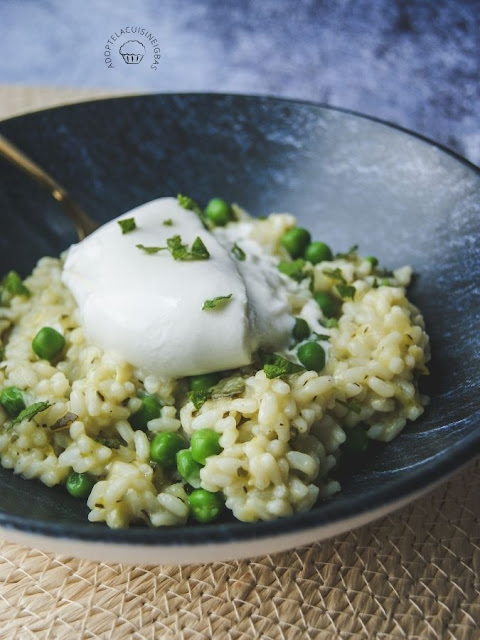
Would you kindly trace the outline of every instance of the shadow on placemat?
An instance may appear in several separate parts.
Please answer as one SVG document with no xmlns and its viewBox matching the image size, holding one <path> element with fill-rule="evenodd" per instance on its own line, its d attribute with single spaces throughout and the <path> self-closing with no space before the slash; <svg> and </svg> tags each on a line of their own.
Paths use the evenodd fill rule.
<svg viewBox="0 0 480 640">
<path fill-rule="evenodd" d="M 281 639 L 354 638 L 421 638 L 467 640 L 479 637 L 477 624 L 480 619 L 480 460 L 434 492 L 390 516 L 339 537 L 296 550 L 251 560 L 188 566 L 143 566 L 109 565 L 54 556 L 8 543 L 0 544 L 0 637 L 12 640 L 34 637 L 40 639 L 134 638 L 138 640 L 157 638 Z"/>
</svg>

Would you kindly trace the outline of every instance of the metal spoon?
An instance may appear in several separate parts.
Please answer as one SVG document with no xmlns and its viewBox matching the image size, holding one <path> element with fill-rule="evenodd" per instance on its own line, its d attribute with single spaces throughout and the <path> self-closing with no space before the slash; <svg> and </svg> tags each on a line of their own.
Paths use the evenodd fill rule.
<svg viewBox="0 0 480 640">
<path fill-rule="evenodd" d="M 89 217 L 83 210 L 69 195 L 66 189 L 61 185 L 35 162 L 28 157 L 4 136 L 0 134 L 0 154 L 10 162 L 22 170 L 29 176 L 38 182 L 43 188 L 47 190 L 60 205 L 75 227 L 79 240 L 81 240 L 98 228 L 99 224 Z"/>
</svg>

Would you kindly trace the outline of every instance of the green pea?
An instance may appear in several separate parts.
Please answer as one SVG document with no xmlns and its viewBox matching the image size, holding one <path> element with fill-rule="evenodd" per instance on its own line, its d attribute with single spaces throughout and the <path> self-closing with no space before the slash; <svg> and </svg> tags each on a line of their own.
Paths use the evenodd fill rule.
<svg viewBox="0 0 480 640">
<path fill-rule="evenodd" d="M 10 271 L 5 277 L 2 283 L 2 288 L 9 294 L 13 296 L 17 295 L 30 296 L 30 291 L 24 284 L 21 278 L 18 273 L 14 271 Z"/>
<path fill-rule="evenodd" d="M 340 309 L 340 304 L 337 298 L 335 298 L 332 294 L 323 291 L 319 291 L 314 294 L 314 298 L 318 305 L 322 311 L 323 315 L 327 318 L 332 318 L 338 316 Z"/>
<path fill-rule="evenodd" d="M 233 212 L 229 203 L 220 198 L 214 198 L 210 200 L 205 209 L 205 214 L 210 221 L 216 226 L 225 226 L 233 217 Z"/>
<path fill-rule="evenodd" d="M 219 373 L 215 372 L 213 373 L 205 374 L 189 377 L 189 391 L 206 391 L 217 384 L 221 377 Z"/>
<path fill-rule="evenodd" d="M 50 327 L 43 327 L 36 335 L 32 342 L 32 348 L 34 352 L 40 359 L 51 360 L 61 352 L 65 345 L 65 338 L 56 330 Z"/>
<path fill-rule="evenodd" d="M 301 257 L 304 253 L 307 246 L 310 242 L 311 238 L 309 231 L 300 227 L 295 227 L 290 229 L 283 234 L 280 239 L 280 243 L 288 252 L 293 258 Z"/>
<path fill-rule="evenodd" d="M 193 459 L 191 449 L 182 449 L 176 453 L 176 459 L 177 469 L 181 477 L 190 485 L 195 488 L 201 487 L 200 472 L 202 465 L 197 462 Z"/>
<path fill-rule="evenodd" d="M 178 451 L 186 448 L 186 443 L 183 437 L 174 432 L 163 432 L 156 435 L 150 445 L 150 459 L 166 469 L 174 469 L 176 465 L 176 455 Z"/>
<path fill-rule="evenodd" d="M 341 448 L 346 452 L 354 454 L 362 453 L 367 449 L 369 441 L 366 431 L 360 424 L 354 427 L 345 429 L 346 439 Z"/>
<path fill-rule="evenodd" d="M 221 493 L 213 493 L 203 489 L 199 488 L 192 491 L 188 498 L 191 513 L 195 520 L 201 523 L 206 523 L 211 522 L 218 518 L 224 507 L 224 499 Z"/>
<path fill-rule="evenodd" d="M 161 414 L 162 404 L 158 398 L 154 395 L 146 394 L 142 394 L 141 398 L 142 402 L 140 409 L 132 415 L 130 416 L 129 420 L 132 427 L 136 430 L 140 430 L 147 431 L 147 423 L 151 420 L 159 418 Z"/>
<path fill-rule="evenodd" d="M 211 429 L 205 428 L 207 429 L 201 429 L 194 432 L 191 437 L 191 451 L 193 460 L 203 465 L 205 464 L 207 457 L 221 453 L 222 448 L 219 442 L 220 434 Z"/>
<path fill-rule="evenodd" d="M 293 338 L 297 341 L 301 341 L 307 339 L 310 335 L 311 332 L 308 324 L 303 318 L 297 317 L 295 320 L 295 325 L 292 332 Z"/>
<path fill-rule="evenodd" d="M 375 268 L 377 265 L 378 267 L 379 262 L 377 258 L 373 256 L 370 256 L 364 259 L 371 263 L 372 268 Z"/>
<path fill-rule="evenodd" d="M 88 496 L 96 482 L 95 478 L 88 473 L 79 473 L 72 471 L 66 481 L 66 490 L 73 496 L 79 498 L 83 498 Z"/>
<path fill-rule="evenodd" d="M 307 342 L 298 347 L 297 354 L 298 358 L 302 364 L 306 369 L 319 372 L 325 367 L 325 352 L 322 346 L 316 342 Z"/>
<path fill-rule="evenodd" d="M 21 390 L 17 387 L 11 386 L 3 389 L 0 394 L 0 403 L 11 418 L 17 417 L 20 413 L 26 407 Z"/>
<path fill-rule="evenodd" d="M 326 244 L 320 241 L 316 241 L 309 244 L 306 249 L 304 254 L 305 259 L 313 264 L 317 264 L 323 261 L 329 261 L 333 259 L 333 255 L 330 247 Z"/>
</svg>

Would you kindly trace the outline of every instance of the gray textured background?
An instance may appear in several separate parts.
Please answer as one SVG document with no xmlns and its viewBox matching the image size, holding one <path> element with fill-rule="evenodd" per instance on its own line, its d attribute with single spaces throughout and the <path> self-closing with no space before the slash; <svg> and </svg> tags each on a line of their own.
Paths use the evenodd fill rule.
<svg viewBox="0 0 480 640">
<path fill-rule="evenodd" d="M 0 54 L 0 83 L 86 87 L 149 91 L 216 91 L 272 94 L 319 101 L 368 113 L 412 129 L 433 138 L 480 164 L 480 62 L 479 25 L 480 1 L 332 0 L 328 1 L 300 0 L 215 1 L 171 0 L 0 0 L 1 23 Z M 104 64 L 104 45 L 111 35 L 126 25 L 144 27 L 158 38 L 162 56 L 156 72 L 146 64 L 126 65 L 120 59 L 113 70 Z"/>
</svg>

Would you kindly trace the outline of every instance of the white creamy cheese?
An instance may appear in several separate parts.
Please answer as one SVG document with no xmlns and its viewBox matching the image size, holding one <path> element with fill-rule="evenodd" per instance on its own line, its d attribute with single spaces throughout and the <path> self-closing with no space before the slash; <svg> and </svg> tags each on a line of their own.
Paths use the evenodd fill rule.
<svg viewBox="0 0 480 640">
<path fill-rule="evenodd" d="M 241 244 L 247 255 L 246 261 L 240 261 L 232 254 L 233 236 L 227 232 L 210 232 L 204 228 L 196 214 L 179 206 L 175 198 L 162 198 L 140 206 L 106 224 L 82 241 L 69 249 L 64 268 L 63 280 L 74 296 L 80 309 L 82 326 L 89 341 L 106 350 L 113 350 L 130 363 L 154 375 L 175 378 L 235 368 L 250 364 L 253 352 L 260 348 L 281 350 L 287 347 L 294 321 L 289 312 L 285 281 L 278 272 L 272 258 L 263 255 L 260 246 L 251 240 Z M 176 261 L 168 250 L 148 255 L 135 245 L 165 246 L 167 239 L 177 235 L 190 247 L 197 236 L 202 239 L 210 254 L 208 260 Z M 231 294 L 230 300 L 219 308 L 202 311 L 204 301 Z M 137 229 L 123 235 L 117 220 L 135 218 Z M 163 225 L 164 221 L 170 219 L 171 226 Z"/>
</svg>

